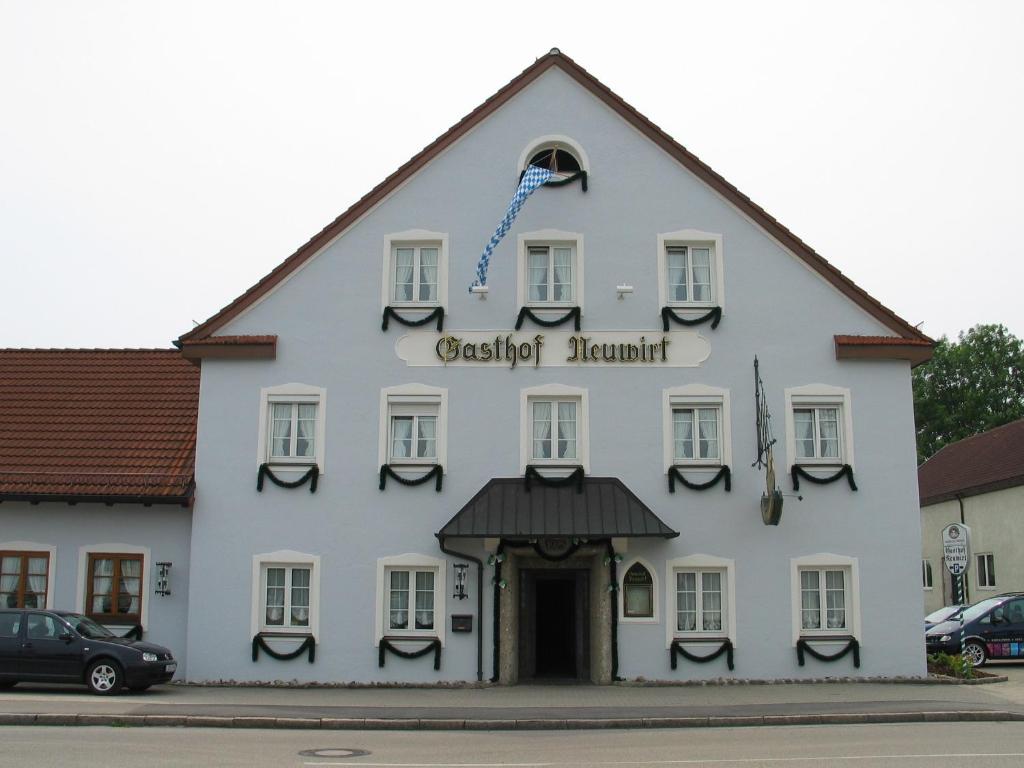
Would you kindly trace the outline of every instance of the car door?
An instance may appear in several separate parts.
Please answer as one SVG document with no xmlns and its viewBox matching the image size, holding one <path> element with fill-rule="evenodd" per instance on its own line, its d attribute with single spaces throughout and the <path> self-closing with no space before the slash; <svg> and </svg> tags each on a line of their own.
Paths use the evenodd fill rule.
<svg viewBox="0 0 1024 768">
<path fill-rule="evenodd" d="M 39 681 L 54 680 L 77 680 L 82 678 L 82 640 L 76 633 L 72 633 L 63 621 L 51 614 L 27 612 L 21 648 L 21 673 L 23 677 Z M 67 633 L 71 633 L 71 639 L 66 639 Z"/>
<path fill-rule="evenodd" d="M 989 631 L 983 635 L 987 642 L 988 655 L 992 658 L 1017 658 L 1024 657 L 1024 598 L 1015 598 L 1005 602 L 993 610 L 990 616 L 990 622 Z"/>
<path fill-rule="evenodd" d="M 5 610 L 0 612 L 0 678 L 4 679 L 15 677 L 19 670 L 19 666 L 21 639 L 21 629 L 23 612 L 19 610 Z"/>
</svg>

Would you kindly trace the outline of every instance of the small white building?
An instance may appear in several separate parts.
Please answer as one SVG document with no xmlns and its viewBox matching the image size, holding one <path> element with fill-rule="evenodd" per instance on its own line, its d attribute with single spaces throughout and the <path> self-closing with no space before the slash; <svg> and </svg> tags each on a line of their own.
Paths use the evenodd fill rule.
<svg viewBox="0 0 1024 768">
<path fill-rule="evenodd" d="M 949 523 L 963 523 L 971 529 L 971 566 L 964 579 L 965 602 L 974 602 L 1005 592 L 1024 591 L 1024 562 L 1019 554 L 1024 540 L 1024 423 L 1022 419 L 945 446 L 920 466 L 918 473 L 921 508 L 922 547 L 922 580 L 924 592 L 924 609 L 927 614 L 945 605 L 955 605 L 958 600 L 958 586 L 943 564 L 942 531 Z"/>
</svg>

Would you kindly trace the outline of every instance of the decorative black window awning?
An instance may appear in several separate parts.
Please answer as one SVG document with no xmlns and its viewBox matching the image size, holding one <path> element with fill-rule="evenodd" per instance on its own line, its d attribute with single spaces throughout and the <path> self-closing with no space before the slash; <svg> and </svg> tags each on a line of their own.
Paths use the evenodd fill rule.
<svg viewBox="0 0 1024 768">
<path fill-rule="evenodd" d="M 617 478 L 587 477 L 582 480 L 582 491 L 578 492 L 576 483 L 558 487 L 535 484 L 527 491 L 522 478 L 496 478 L 489 481 L 437 534 L 438 538 L 509 538 L 574 537 L 593 539 L 620 537 L 650 537 L 673 538 L 680 535 L 661 520 Z"/>
</svg>

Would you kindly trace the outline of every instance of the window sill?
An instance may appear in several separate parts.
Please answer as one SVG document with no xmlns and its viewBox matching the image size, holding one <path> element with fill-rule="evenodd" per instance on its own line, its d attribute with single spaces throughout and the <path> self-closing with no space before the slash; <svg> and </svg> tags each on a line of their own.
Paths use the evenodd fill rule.
<svg viewBox="0 0 1024 768">
<path fill-rule="evenodd" d="M 728 635 L 718 632 L 698 633 L 685 635 L 683 634 L 675 634 L 673 637 L 673 642 L 684 643 L 700 642 L 715 643 L 721 643 L 730 639 Z"/>
<path fill-rule="evenodd" d="M 258 634 L 268 637 L 291 638 L 303 639 L 310 637 L 316 639 L 308 627 L 296 628 L 292 629 L 277 627 L 261 627 Z"/>
<path fill-rule="evenodd" d="M 439 640 L 439 635 L 435 633 L 431 634 L 421 630 L 418 630 L 409 634 L 394 634 L 401 631 L 391 629 L 389 634 L 384 635 L 379 639 L 382 641 L 387 641 L 395 643 L 408 642 L 423 642 Z"/>
<path fill-rule="evenodd" d="M 823 630 L 818 630 L 816 634 L 800 634 L 798 640 L 810 642 L 848 642 L 856 638 L 846 630 L 838 630 L 833 633 Z"/>
<path fill-rule="evenodd" d="M 445 306 L 437 302 L 393 302 L 387 306 L 397 309 L 414 310 L 420 309 L 423 310 L 432 310 Z"/>
</svg>

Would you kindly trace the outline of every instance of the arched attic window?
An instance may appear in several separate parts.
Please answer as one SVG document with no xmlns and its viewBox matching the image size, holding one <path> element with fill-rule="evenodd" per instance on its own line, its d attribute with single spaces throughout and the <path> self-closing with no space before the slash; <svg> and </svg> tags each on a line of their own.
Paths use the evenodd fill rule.
<svg viewBox="0 0 1024 768">
<path fill-rule="evenodd" d="M 530 165 L 552 170 L 553 176 L 543 185 L 551 187 L 566 185 L 580 179 L 583 192 L 587 192 L 587 162 L 581 147 L 566 139 L 542 139 L 524 151 L 520 164 L 520 181 L 526 169 Z"/>
</svg>

